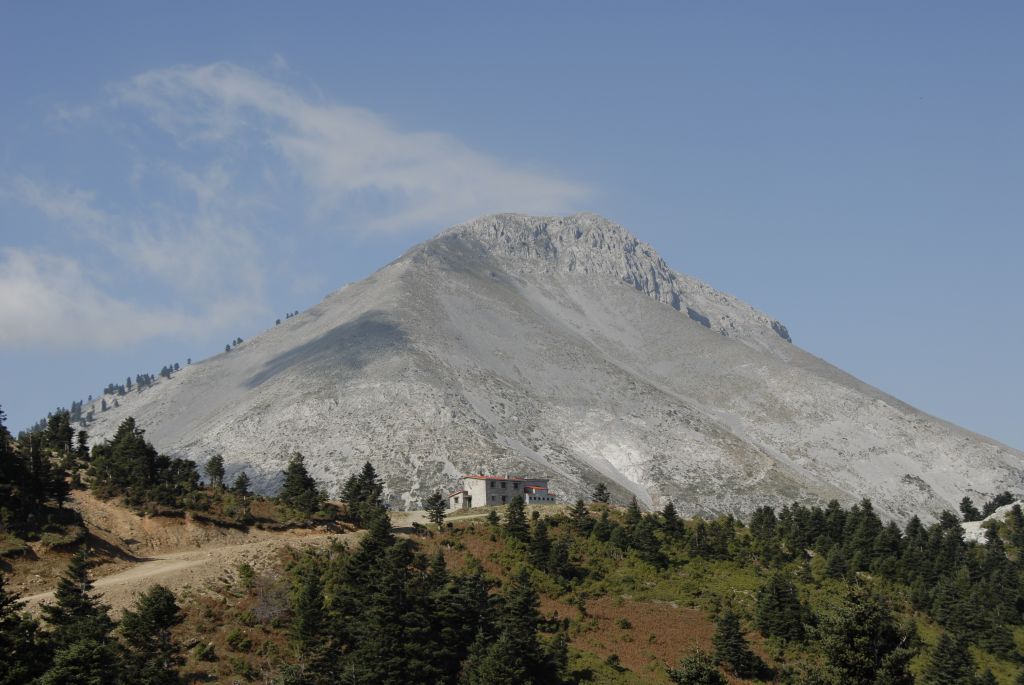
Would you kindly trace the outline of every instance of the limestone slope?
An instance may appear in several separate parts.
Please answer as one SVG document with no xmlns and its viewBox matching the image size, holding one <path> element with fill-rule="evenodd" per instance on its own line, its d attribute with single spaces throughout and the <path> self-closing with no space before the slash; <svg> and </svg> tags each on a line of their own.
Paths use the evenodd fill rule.
<svg viewBox="0 0 1024 685">
<path fill-rule="evenodd" d="M 201 461 L 220 451 L 231 465 L 248 464 L 259 483 L 271 486 L 289 453 L 301 450 L 319 478 L 333 488 L 367 458 L 382 470 L 395 506 L 410 507 L 463 472 L 546 474 L 565 498 L 585 494 L 596 480 L 608 481 L 619 498 L 633 494 L 650 507 L 671 499 L 684 513 L 746 513 L 763 504 L 871 498 L 882 512 L 899 519 L 954 507 L 965 493 L 979 500 L 1024 483 L 1024 454 L 920 412 L 860 382 L 792 344 L 784 325 L 733 297 L 671 269 L 652 249 L 615 224 L 594 215 L 549 218 L 499 214 L 455 227 L 414 248 L 367 279 L 337 291 L 316 306 L 225 353 L 193 365 L 101 414 L 90 431 L 108 436 L 124 416 L 134 415 L 160 449 Z"/>
</svg>

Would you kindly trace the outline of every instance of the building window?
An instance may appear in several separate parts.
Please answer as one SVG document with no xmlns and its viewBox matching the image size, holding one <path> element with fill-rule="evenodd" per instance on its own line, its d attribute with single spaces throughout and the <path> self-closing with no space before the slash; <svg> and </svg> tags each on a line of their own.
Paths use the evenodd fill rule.
<svg viewBox="0 0 1024 685">
<path fill-rule="evenodd" d="M 502 495 L 504 496 L 501 496 L 501 500 L 503 503 L 506 502 L 506 496 Z"/>
<path fill-rule="evenodd" d="M 504 489 L 506 488 L 507 484 L 505 481 L 502 481 L 501 484 L 501 488 Z"/>
<path fill-rule="evenodd" d="M 495 487 L 495 481 L 490 481 L 490 487 L 493 488 Z"/>
<path fill-rule="evenodd" d="M 514 482 L 513 485 L 513 489 L 518 489 L 518 482 Z"/>
</svg>

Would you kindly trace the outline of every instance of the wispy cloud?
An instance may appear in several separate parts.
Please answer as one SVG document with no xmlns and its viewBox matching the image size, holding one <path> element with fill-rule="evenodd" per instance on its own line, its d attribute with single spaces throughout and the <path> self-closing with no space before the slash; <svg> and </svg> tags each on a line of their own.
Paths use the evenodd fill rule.
<svg viewBox="0 0 1024 685">
<path fill-rule="evenodd" d="M 144 72 L 115 90 L 117 103 L 141 107 L 155 123 L 184 143 L 216 142 L 251 134 L 282 157 L 317 196 L 319 210 L 339 212 L 345 218 L 344 227 L 391 231 L 430 226 L 437 228 L 481 214 L 500 211 L 559 212 L 574 209 L 588 193 L 586 186 L 551 175 L 520 170 L 473 149 L 452 136 L 437 132 L 410 132 L 398 130 L 386 118 L 364 109 L 314 100 L 278 82 L 231 64 L 220 63 L 196 68 L 181 67 Z"/>
<path fill-rule="evenodd" d="M 50 219 L 91 224 L 96 224 L 105 220 L 105 214 L 93 206 L 95 197 L 93 192 L 77 189 L 50 185 L 19 175 L 11 179 L 4 190 L 6 194 L 38 210 Z"/>
<path fill-rule="evenodd" d="M 106 91 L 103 101 L 62 109 L 51 117 L 67 136 L 94 122 L 130 149 L 120 192 L 106 179 L 103 198 L 84 188 L 20 174 L 0 178 L 0 197 L 32 207 L 76 237 L 74 252 L 49 245 L 0 249 L 0 347 L 38 344 L 113 347 L 156 336 L 227 330 L 248 318 L 267 315 L 267 274 L 282 241 L 293 251 L 316 250 L 325 229 L 369 234 L 441 228 L 482 214 L 501 211 L 549 213 L 575 210 L 589 189 L 554 175 L 518 169 L 441 132 L 403 131 L 377 113 L 309 95 L 278 79 L 295 78 L 283 57 L 274 56 L 269 77 L 228 63 L 147 71 Z M 288 285 L 332 282 L 322 273 L 301 272 Z M 113 264 L 116 281 L 102 278 L 94 264 Z"/>
</svg>

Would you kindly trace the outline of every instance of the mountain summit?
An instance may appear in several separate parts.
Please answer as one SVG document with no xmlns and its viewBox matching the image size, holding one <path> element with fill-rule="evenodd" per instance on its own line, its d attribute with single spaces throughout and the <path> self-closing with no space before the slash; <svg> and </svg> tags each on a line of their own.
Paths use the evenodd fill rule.
<svg viewBox="0 0 1024 685">
<path fill-rule="evenodd" d="M 395 506 L 416 507 L 429 492 L 449 486 L 462 473 L 505 473 L 546 477 L 564 500 L 586 495 L 596 481 L 605 481 L 620 499 L 633 495 L 650 508 L 671 500 L 685 514 L 748 513 L 760 505 L 871 498 L 879 511 L 898 520 L 953 508 L 965 494 L 980 499 L 1024 485 L 1024 454 L 915 410 L 798 348 L 782 323 L 729 295 L 671 269 L 657 253 L 620 226 L 598 216 L 539 217 L 505 214 L 481 218 L 446 230 L 365 279 L 334 292 L 317 305 L 225 353 L 186 368 L 101 413 L 91 430 L 98 438 L 111 434 L 120 420 L 132 414 L 160 450 L 201 461 L 220 452 L 232 469 L 247 464 L 256 481 L 269 486 L 293 451 L 302 451 L 315 474 L 333 488 L 367 459 L 379 467 Z"/>
</svg>

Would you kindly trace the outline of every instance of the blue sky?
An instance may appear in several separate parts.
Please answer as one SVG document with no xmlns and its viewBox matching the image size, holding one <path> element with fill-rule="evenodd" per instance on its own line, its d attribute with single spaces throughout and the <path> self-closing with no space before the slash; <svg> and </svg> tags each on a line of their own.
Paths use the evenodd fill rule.
<svg viewBox="0 0 1024 685">
<path fill-rule="evenodd" d="M 251 337 L 288 311 L 306 308 L 346 282 L 358 280 L 447 225 L 493 211 L 557 212 L 594 211 L 618 221 L 655 247 L 673 267 L 708 281 L 784 321 L 800 346 L 926 411 L 1022 448 L 1024 191 L 1024 49 L 1018 35 L 1024 12 L 1019 3 L 503 3 L 185 3 L 5 4 L 0 8 L 0 369 L 0 400 L 14 429 L 126 376 L 210 355 L 235 336 Z"/>
</svg>

